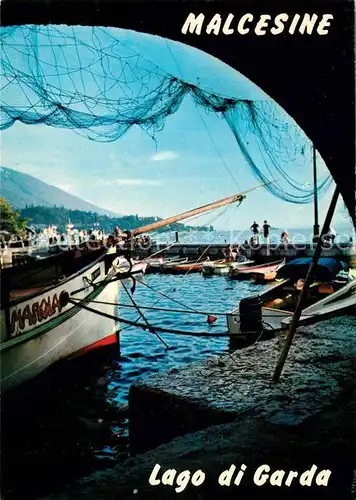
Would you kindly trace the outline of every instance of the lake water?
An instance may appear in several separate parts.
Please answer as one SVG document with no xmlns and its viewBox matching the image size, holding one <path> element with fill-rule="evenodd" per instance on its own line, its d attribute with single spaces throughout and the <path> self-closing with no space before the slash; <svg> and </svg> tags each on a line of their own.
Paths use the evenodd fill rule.
<svg viewBox="0 0 356 500">
<path fill-rule="evenodd" d="M 194 230 L 187 232 L 179 232 L 179 243 L 206 244 L 228 243 L 230 244 L 243 243 L 246 239 L 248 242 L 253 234 L 248 228 L 247 230 L 215 231 L 198 231 Z M 291 244 L 311 244 L 313 241 L 313 233 L 312 228 L 287 228 L 289 235 Z M 340 226 L 335 228 L 336 236 L 335 242 L 345 243 L 350 241 L 351 236 L 355 242 L 355 230 L 350 227 L 344 227 Z M 151 238 L 160 243 L 171 243 L 175 241 L 175 232 L 155 233 Z M 280 238 L 281 234 L 286 228 L 272 228 L 270 232 L 270 243 L 275 244 L 280 243 Z M 262 231 L 260 227 L 260 232 L 261 242 L 263 242 Z"/>
<path fill-rule="evenodd" d="M 53 367 L 35 381 L 20 399 L 3 404 L 2 440 L 3 478 L 2 494 L 4 499 L 31 499 L 61 489 L 94 470 L 111 466 L 128 456 L 128 424 L 126 407 L 130 385 L 139 378 L 148 374 L 180 366 L 209 356 L 228 352 L 228 338 L 204 338 L 166 334 L 159 334 L 168 345 L 168 350 L 155 335 L 136 327 L 127 327 L 123 325 L 121 335 L 121 354 L 115 351 L 99 353 Z M 264 288 L 247 282 L 231 281 L 224 277 L 204 277 L 198 273 L 185 276 L 149 275 L 141 279 L 146 285 L 138 283 L 133 298 L 140 306 L 186 310 L 188 305 L 191 310 L 218 314 L 214 326 L 209 326 L 206 314 L 177 313 L 160 311 L 144 311 L 147 320 L 157 326 L 187 331 L 209 333 L 226 332 L 226 317 L 217 313 L 225 313 L 235 306 L 241 298 L 257 293 Z M 140 319 L 137 310 L 123 306 L 132 304 L 128 294 L 122 289 L 118 314 L 128 320 Z M 167 296 L 179 302 L 172 302 Z"/>
</svg>

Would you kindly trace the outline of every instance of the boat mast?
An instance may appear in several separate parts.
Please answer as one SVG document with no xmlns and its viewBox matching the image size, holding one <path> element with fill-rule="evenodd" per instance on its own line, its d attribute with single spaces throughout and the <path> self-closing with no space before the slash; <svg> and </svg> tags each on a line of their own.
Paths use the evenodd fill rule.
<svg viewBox="0 0 356 500">
<path fill-rule="evenodd" d="M 218 201 L 214 202 L 192 210 L 190 210 L 174 216 L 134 229 L 130 231 L 131 235 L 134 236 L 151 231 L 155 230 L 160 228 L 194 216 L 229 204 L 242 201 L 246 197 L 242 194 L 236 194 Z"/>
<path fill-rule="evenodd" d="M 313 234 L 314 238 L 318 237 L 319 235 L 320 227 L 319 229 L 318 216 L 318 203 L 317 182 L 317 171 L 316 154 L 316 150 L 314 144 L 312 145 L 313 157 L 313 172 L 314 194 L 314 221 Z"/>
<path fill-rule="evenodd" d="M 202 206 L 198 208 L 187 211 L 177 215 L 137 228 L 130 231 L 131 236 L 136 236 L 140 234 L 155 230 L 168 225 L 191 217 L 215 209 L 237 202 L 240 202 L 246 197 L 245 194 L 266 185 L 275 182 L 274 181 L 262 184 L 241 193 L 230 196 L 209 204 Z"/>
</svg>

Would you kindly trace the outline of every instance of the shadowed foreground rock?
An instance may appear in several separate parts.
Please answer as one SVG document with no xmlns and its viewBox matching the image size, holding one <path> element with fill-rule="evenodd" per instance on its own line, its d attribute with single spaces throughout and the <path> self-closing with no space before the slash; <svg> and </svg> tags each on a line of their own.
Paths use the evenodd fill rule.
<svg viewBox="0 0 356 500">
<path fill-rule="evenodd" d="M 189 498 L 196 499 L 259 499 L 352 499 L 352 488 L 355 451 L 355 350 L 354 335 L 344 332 L 341 319 L 331 321 L 324 336 L 321 324 L 305 331 L 303 339 L 300 334 L 289 358 L 280 384 L 276 387 L 271 385 L 271 368 L 274 364 L 276 355 L 268 367 L 263 351 L 275 352 L 276 341 L 263 343 L 235 355 L 233 360 L 224 359 L 219 368 L 219 376 L 210 375 L 211 381 L 207 385 L 209 363 L 196 363 L 174 373 L 145 378 L 138 387 L 146 387 L 162 393 L 169 388 L 169 402 L 160 410 L 167 420 L 167 427 L 177 428 L 178 417 L 182 418 L 178 402 L 183 398 L 186 404 L 191 403 L 189 416 L 185 418 L 183 433 L 193 424 L 208 428 L 181 436 L 148 452 L 128 459 L 113 469 L 96 473 L 59 495 L 49 497 L 56 500 L 82 499 L 99 500 L 135 499 L 139 498 L 154 499 Z M 292 470 L 301 473 L 315 464 L 320 469 L 331 469 L 331 475 L 327 486 L 301 486 L 296 479 L 291 486 L 255 486 L 252 473 L 262 464 L 269 464 L 272 473 L 275 469 Z M 172 486 L 153 486 L 148 483 L 150 475 L 156 463 L 161 464 L 162 470 L 173 468 L 180 472 L 187 469 L 193 472 L 201 468 L 206 474 L 205 481 L 199 486 L 188 485 L 179 495 Z M 219 473 L 235 464 L 238 471 L 242 463 L 248 466 L 239 486 L 221 487 L 218 482 Z M 228 414 L 232 422 L 208 427 L 210 408 L 214 419 L 218 414 Z M 200 409 L 203 400 L 206 420 L 194 424 L 195 410 L 197 404 Z M 141 406 L 142 424 L 152 408 Z M 230 362 L 235 365 L 235 375 L 229 379 Z M 239 412 L 247 401 L 250 412 Z M 147 433 L 150 429 L 152 416 L 147 418 Z M 169 418 L 175 415 L 177 420 L 173 427 Z M 261 362 L 248 364 L 247 359 Z M 160 425 L 163 426 L 164 418 L 160 416 Z M 153 404 L 153 414 L 158 409 Z M 156 426 L 151 432 L 159 432 Z M 228 410 L 224 413 L 225 401 Z M 177 404 L 177 412 L 172 411 Z"/>
<path fill-rule="evenodd" d="M 234 423 L 211 427 L 205 430 L 178 438 L 145 454 L 131 458 L 111 470 L 96 473 L 61 495 L 50 497 L 54 500 L 89 500 L 146 499 L 169 499 L 178 498 L 173 488 L 166 486 L 151 486 L 148 480 L 154 465 L 158 463 L 164 468 L 174 468 L 178 471 L 202 469 L 206 474 L 206 481 L 199 487 L 188 486 L 178 497 L 192 499 L 248 498 L 301 499 L 351 499 L 352 467 L 355 454 L 354 443 L 354 420 L 356 405 L 350 402 L 351 394 L 345 392 L 345 397 L 349 402 L 339 401 L 342 410 L 330 410 L 294 428 L 265 423 L 261 420 L 251 420 L 242 424 Z M 332 472 L 328 486 L 315 489 L 307 487 L 282 487 L 254 486 L 248 473 L 264 463 L 279 469 L 302 471 L 314 463 L 321 468 L 329 468 Z M 220 487 L 217 481 L 218 473 L 228 467 L 233 463 L 238 467 L 244 462 L 248 468 L 240 486 Z"/>
<path fill-rule="evenodd" d="M 211 425 L 222 424 L 236 420 L 243 422 L 259 417 L 269 422 L 285 425 L 297 425 L 323 409 L 339 397 L 344 380 L 353 378 L 355 374 L 356 346 L 356 337 L 350 328 L 348 319 L 348 328 L 343 328 L 343 318 L 335 318 L 326 325 L 322 323 L 299 331 L 292 346 L 279 383 L 273 385 L 272 376 L 283 342 L 281 338 L 258 343 L 229 355 L 225 355 L 190 364 L 181 368 L 145 377 L 131 386 L 129 403 L 131 443 L 134 451 L 146 451 L 179 435 L 203 429 Z M 356 317 L 351 319 L 356 332 Z"/>
</svg>

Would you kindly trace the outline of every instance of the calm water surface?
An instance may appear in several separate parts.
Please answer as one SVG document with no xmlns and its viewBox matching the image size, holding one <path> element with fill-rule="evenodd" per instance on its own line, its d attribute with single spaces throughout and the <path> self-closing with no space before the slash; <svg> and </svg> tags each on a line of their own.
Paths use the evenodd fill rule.
<svg viewBox="0 0 356 500">
<path fill-rule="evenodd" d="M 143 280 L 143 284 L 138 284 L 133 297 L 137 305 L 168 309 L 187 310 L 187 313 L 142 310 L 150 323 L 163 328 L 211 334 L 227 332 L 226 317 L 218 315 L 213 327 L 207 323 L 207 315 L 195 314 L 195 311 L 211 313 L 225 313 L 234 308 L 240 299 L 260 291 L 264 287 L 258 287 L 247 282 L 231 281 L 224 277 L 204 277 L 200 274 L 176 275 L 148 275 Z M 142 375 L 179 366 L 208 356 L 226 351 L 228 347 L 228 338 L 181 336 L 161 333 L 159 334 L 169 346 L 168 350 L 155 335 L 137 328 L 122 326 L 120 372 L 109 385 L 116 401 L 120 403 L 127 402 L 128 389 L 131 383 Z M 119 314 L 126 319 L 143 321 L 135 308 L 126 308 L 122 306 Z M 123 289 L 119 303 L 131 304 L 128 294 Z M 176 301 L 169 300 L 167 296 Z"/>
</svg>

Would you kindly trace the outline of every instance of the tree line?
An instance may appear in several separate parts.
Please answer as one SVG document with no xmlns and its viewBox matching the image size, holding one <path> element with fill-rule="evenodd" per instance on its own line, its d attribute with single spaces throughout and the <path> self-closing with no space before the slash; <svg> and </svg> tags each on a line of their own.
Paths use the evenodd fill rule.
<svg viewBox="0 0 356 500">
<path fill-rule="evenodd" d="M 51 207 L 45 206 L 27 206 L 19 211 L 19 217 L 26 220 L 30 225 L 39 226 L 46 226 L 53 225 L 57 226 L 57 231 L 62 232 L 66 230 L 66 226 L 69 222 L 79 229 L 92 229 L 97 227 L 107 232 L 112 232 L 117 225 L 123 230 L 127 230 L 131 229 L 158 221 L 163 219 L 154 216 L 148 217 L 142 217 L 137 215 L 112 216 L 108 214 L 100 214 L 96 212 L 85 211 L 55 206 Z M 181 231 L 198 230 L 200 231 L 213 230 L 213 226 L 191 226 L 180 223 L 175 223 L 158 230 L 156 232 L 173 231 Z"/>
</svg>

